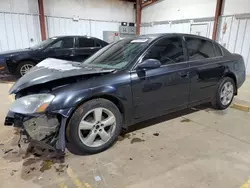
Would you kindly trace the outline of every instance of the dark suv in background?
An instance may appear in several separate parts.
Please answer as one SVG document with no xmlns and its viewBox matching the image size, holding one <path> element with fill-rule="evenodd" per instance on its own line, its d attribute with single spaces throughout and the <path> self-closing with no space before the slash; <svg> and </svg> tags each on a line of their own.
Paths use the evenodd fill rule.
<svg viewBox="0 0 250 188">
<path fill-rule="evenodd" d="M 4 71 L 14 75 L 22 76 L 39 62 L 47 58 L 54 58 L 72 61 L 83 61 L 103 47 L 109 44 L 108 43 L 99 39 L 93 37 L 79 36 L 62 36 L 58 37 L 53 37 L 46 40 L 32 47 L 24 49 L 11 51 L 0 53 L 0 66 Z"/>
</svg>

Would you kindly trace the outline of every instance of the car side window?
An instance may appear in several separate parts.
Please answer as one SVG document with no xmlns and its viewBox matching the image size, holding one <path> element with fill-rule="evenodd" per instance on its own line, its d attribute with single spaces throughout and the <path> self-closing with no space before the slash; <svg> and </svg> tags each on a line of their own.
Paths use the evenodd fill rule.
<svg viewBox="0 0 250 188">
<path fill-rule="evenodd" d="M 215 51 L 214 53 L 213 43 L 209 41 L 202 39 L 191 37 L 185 37 L 186 41 L 189 58 L 189 60 L 198 60 L 215 57 Z"/>
<path fill-rule="evenodd" d="M 221 49 L 218 44 L 214 43 L 215 52 L 216 56 L 222 56 L 222 52 Z"/>
<path fill-rule="evenodd" d="M 143 60 L 150 59 L 156 59 L 160 61 L 162 65 L 166 65 L 171 64 L 182 62 L 186 59 L 185 58 L 183 51 L 182 39 L 178 37 L 169 37 L 167 38 L 161 39 L 154 44 L 144 57 Z"/>
<path fill-rule="evenodd" d="M 79 38 L 79 48 L 82 48 L 95 47 L 95 43 L 94 39 L 88 38 Z"/>
<path fill-rule="evenodd" d="M 96 39 L 95 42 L 95 47 L 102 47 L 102 42 L 101 41 Z"/>
<path fill-rule="evenodd" d="M 66 39 L 62 39 L 58 41 L 53 44 L 52 44 L 51 48 L 64 49 L 73 48 L 73 43 L 74 45 L 73 38 L 64 38 Z"/>
</svg>

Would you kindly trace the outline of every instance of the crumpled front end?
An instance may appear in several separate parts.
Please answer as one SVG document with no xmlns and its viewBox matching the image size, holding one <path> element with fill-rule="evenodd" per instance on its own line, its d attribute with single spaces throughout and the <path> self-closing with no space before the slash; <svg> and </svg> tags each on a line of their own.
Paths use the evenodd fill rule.
<svg viewBox="0 0 250 188">
<path fill-rule="evenodd" d="M 66 118 L 60 114 L 54 113 L 48 113 L 31 115 L 27 115 L 16 113 L 9 111 L 9 112 L 5 119 L 5 126 L 12 126 L 20 128 L 20 136 L 24 136 L 25 142 L 30 142 L 31 147 L 37 151 L 42 151 L 43 153 L 48 152 L 47 155 L 55 157 L 64 155 L 65 147 L 65 131 Z"/>
<path fill-rule="evenodd" d="M 57 137 L 60 123 L 56 115 L 46 115 L 44 114 L 37 117 L 34 117 L 23 122 L 23 127 L 30 137 L 35 140 L 42 141 L 52 137 Z M 51 140 L 51 143 L 53 143 L 53 140 Z"/>
<path fill-rule="evenodd" d="M 48 107 L 53 100 L 54 96 L 48 93 L 47 94 L 33 94 L 21 97 L 14 101 L 14 103 L 10 106 L 10 110 L 5 119 L 5 126 L 12 126 L 20 128 L 21 136 L 26 136 L 25 140 L 30 143 L 34 149 L 37 148 L 41 150 L 41 151 L 54 152 L 53 154 L 50 153 L 50 155 L 59 155 L 64 154 L 65 148 L 65 130 L 67 118 L 69 113 L 71 109 L 65 109 L 51 112 L 47 111 Z"/>
</svg>

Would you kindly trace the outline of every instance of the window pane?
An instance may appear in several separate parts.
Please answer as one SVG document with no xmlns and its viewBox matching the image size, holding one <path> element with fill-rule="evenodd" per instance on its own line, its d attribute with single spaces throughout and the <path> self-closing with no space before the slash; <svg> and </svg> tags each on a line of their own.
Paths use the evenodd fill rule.
<svg viewBox="0 0 250 188">
<path fill-rule="evenodd" d="M 213 44 L 210 42 L 206 40 L 199 39 L 190 37 L 186 37 L 187 46 L 188 50 L 189 58 L 191 60 L 196 60 L 208 58 L 215 57 L 214 49 L 213 48 Z"/>
<path fill-rule="evenodd" d="M 95 44 L 93 39 L 83 38 L 79 38 L 79 46 L 80 48 L 91 47 L 95 47 Z"/>
<path fill-rule="evenodd" d="M 58 41 L 51 46 L 53 48 L 61 48 L 62 42 L 62 40 L 61 40 L 59 41 Z"/>
<path fill-rule="evenodd" d="M 85 61 L 83 65 L 89 67 L 93 67 L 92 66 L 96 67 L 109 68 L 120 69 L 126 66 L 131 62 L 147 47 L 148 43 L 147 41 L 143 42 L 132 42 L 135 40 L 132 38 L 127 38 L 129 39 L 124 39 L 119 41 L 115 43 L 113 43 L 103 48 L 96 53 Z"/>
<path fill-rule="evenodd" d="M 66 38 L 61 41 L 63 41 L 62 48 L 65 48 L 63 49 L 68 48 L 73 48 L 73 38 Z"/>
<path fill-rule="evenodd" d="M 177 37 L 172 37 L 174 38 L 168 38 L 162 39 L 159 41 L 152 47 L 151 48 L 146 55 L 143 60 L 150 59 L 156 59 L 160 61 L 162 65 L 171 64 L 180 62 L 184 61 L 184 57 L 182 45 L 182 41 L 181 39 Z"/>
<path fill-rule="evenodd" d="M 54 44 L 53 43 L 52 48 L 63 48 L 61 49 L 73 48 L 73 38 L 64 38 L 66 39 L 62 39 L 58 41 Z"/>
<path fill-rule="evenodd" d="M 221 48 L 216 44 L 214 44 L 215 48 L 216 57 L 217 56 L 222 56 Z"/>
</svg>

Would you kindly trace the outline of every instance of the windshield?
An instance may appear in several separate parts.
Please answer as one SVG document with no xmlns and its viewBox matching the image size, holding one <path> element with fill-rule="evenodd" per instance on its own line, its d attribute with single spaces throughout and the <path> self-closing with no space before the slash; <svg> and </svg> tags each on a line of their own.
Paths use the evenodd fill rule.
<svg viewBox="0 0 250 188">
<path fill-rule="evenodd" d="M 47 46 L 55 40 L 58 38 L 48 38 L 48 39 L 41 42 L 31 47 L 33 49 L 38 49 L 43 48 Z"/>
<path fill-rule="evenodd" d="M 148 39 L 124 39 L 117 42 L 118 43 L 111 44 L 102 49 L 86 60 L 83 64 L 83 66 L 88 66 L 105 68 L 120 69 L 124 67 L 129 64 L 130 60 L 131 61 L 146 47 L 148 43 Z"/>
</svg>

